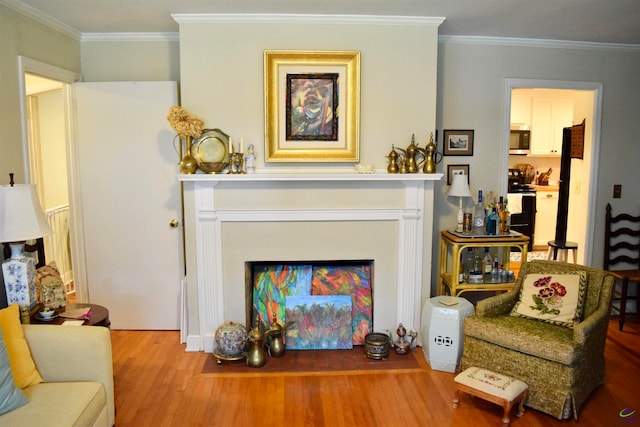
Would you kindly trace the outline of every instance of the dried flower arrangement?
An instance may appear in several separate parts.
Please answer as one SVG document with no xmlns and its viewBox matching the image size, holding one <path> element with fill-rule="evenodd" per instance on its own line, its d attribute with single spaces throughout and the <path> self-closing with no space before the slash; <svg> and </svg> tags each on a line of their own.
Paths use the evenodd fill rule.
<svg viewBox="0 0 640 427">
<path fill-rule="evenodd" d="M 192 115 L 179 106 L 173 106 L 169 109 L 169 113 L 167 119 L 172 127 L 180 137 L 189 136 L 195 138 L 199 137 L 202 133 L 202 129 L 204 121 Z"/>
</svg>

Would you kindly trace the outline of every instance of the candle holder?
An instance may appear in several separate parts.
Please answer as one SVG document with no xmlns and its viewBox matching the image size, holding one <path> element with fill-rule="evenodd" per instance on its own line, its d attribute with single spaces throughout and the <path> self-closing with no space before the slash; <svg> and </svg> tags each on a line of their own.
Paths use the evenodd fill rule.
<svg viewBox="0 0 640 427">
<path fill-rule="evenodd" d="M 244 157 L 242 152 L 234 152 L 230 154 L 230 174 L 244 174 L 245 172 L 243 169 Z"/>
</svg>

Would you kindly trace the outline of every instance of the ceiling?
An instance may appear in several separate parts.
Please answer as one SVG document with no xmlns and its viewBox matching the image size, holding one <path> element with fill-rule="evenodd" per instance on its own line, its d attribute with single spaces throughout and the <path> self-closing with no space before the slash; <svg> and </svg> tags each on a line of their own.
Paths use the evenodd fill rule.
<svg viewBox="0 0 640 427">
<path fill-rule="evenodd" d="M 25 4 L 43 14 L 65 24 L 80 33 L 111 33 L 128 32 L 155 33 L 178 32 L 178 24 L 172 19 L 171 14 L 178 13 L 190 14 L 194 13 L 223 14 L 231 13 L 282 14 L 320 14 L 442 17 L 447 18 L 439 29 L 439 35 L 546 39 L 551 40 L 640 45 L 640 1 L 636 0 L 412 0 L 63 0 L 0 0 L 0 4 L 13 5 L 24 9 Z"/>
</svg>

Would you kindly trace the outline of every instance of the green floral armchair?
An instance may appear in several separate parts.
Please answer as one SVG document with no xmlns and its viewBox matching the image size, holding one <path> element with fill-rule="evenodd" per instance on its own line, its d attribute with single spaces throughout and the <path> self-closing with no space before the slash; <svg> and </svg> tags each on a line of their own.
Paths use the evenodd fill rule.
<svg viewBox="0 0 640 427">
<path fill-rule="evenodd" d="M 603 270 L 583 266 L 552 261 L 532 261 L 523 264 L 513 290 L 478 302 L 475 315 L 464 319 L 464 343 L 461 370 L 474 366 L 488 369 L 523 380 L 529 387 L 529 396 L 524 404 L 560 419 L 568 418 L 572 415 L 577 419 L 579 409 L 594 389 L 605 382 L 605 366 L 604 351 L 613 287 L 613 277 Z M 587 280 L 581 319 L 576 321 L 571 328 L 524 317 L 515 317 L 510 314 L 519 299 L 524 280 L 527 274 L 574 273 L 586 270 Z"/>
</svg>

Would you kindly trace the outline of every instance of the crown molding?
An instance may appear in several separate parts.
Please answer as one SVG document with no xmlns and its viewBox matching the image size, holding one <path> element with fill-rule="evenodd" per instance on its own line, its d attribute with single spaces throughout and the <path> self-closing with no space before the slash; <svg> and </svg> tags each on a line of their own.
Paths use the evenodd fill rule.
<svg viewBox="0 0 640 427">
<path fill-rule="evenodd" d="M 118 42 L 141 41 L 179 42 L 179 33 L 175 32 L 152 33 L 124 32 L 120 32 L 118 33 L 83 33 L 81 37 L 81 42 Z"/>
<path fill-rule="evenodd" d="M 228 23 L 256 24 L 260 23 L 269 24 L 336 24 L 369 25 L 410 26 L 422 26 L 437 27 L 443 23 L 446 18 L 442 17 L 366 15 L 301 14 L 200 14 L 179 13 L 170 15 L 178 24 L 207 23 Z"/>
<path fill-rule="evenodd" d="M 267 24 L 339 24 L 362 25 L 416 26 L 438 27 L 445 21 L 445 17 L 364 15 L 298 14 L 191 14 L 177 13 L 170 16 L 179 24 L 199 23 L 254 24 L 262 23 Z M 22 15 L 81 42 L 92 41 L 179 41 L 179 33 L 82 33 L 76 29 L 18 0 L 0 0 L 0 4 Z M 640 45 L 539 39 L 474 36 L 458 36 L 440 35 L 437 40 L 442 43 L 527 47 L 597 50 L 608 50 L 634 52 L 640 52 Z"/>
<path fill-rule="evenodd" d="M 640 52 L 640 45 L 632 44 L 599 43 L 591 42 L 570 41 L 539 39 L 490 37 L 474 36 L 454 36 L 440 35 L 438 38 L 439 43 L 446 44 L 457 44 L 484 45 L 522 47 L 555 48 L 568 49 L 599 50 L 611 50 L 635 52 Z"/>
<path fill-rule="evenodd" d="M 22 15 L 48 27 L 72 38 L 79 41 L 81 40 L 81 34 L 78 30 L 22 2 L 18 0 L 0 0 L 0 4 Z"/>
</svg>

